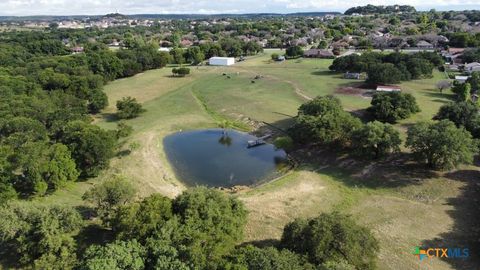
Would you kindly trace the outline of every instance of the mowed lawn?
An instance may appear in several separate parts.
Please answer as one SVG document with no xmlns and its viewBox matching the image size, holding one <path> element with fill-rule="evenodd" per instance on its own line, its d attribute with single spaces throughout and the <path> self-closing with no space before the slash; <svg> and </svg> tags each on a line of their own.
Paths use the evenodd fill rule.
<svg viewBox="0 0 480 270">
<path fill-rule="evenodd" d="M 162 140 L 166 135 L 182 130 L 215 127 L 219 116 L 232 120 L 264 122 L 285 128 L 307 97 L 330 94 L 338 95 L 346 109 L 353 111 L 366 109 L 371 99 L 361 96 L 337 94 L 335 89 L 359 83 L 328 72 L 331 60 L 306 59 L 292 60 L 281 63 L 271 62 L 269 52 L 230 67 L 192 67 L 192 74 L 184 78 L 170 78 L 170 68 L 149 71 L 130 78 L 119 80 L 107 85 L 105 90 L 109 97 L 110 105 L 104 113 L 95 120 L 98 125 L 110 129 L 116 128 L 116 121 L 111 114 L 115 112 L 115 102 L 125 96 L 136 97 L 147 111 L 138 118 L 126 121 L 136 131 L 122 142 L 121 154 L 112 160 L 111 167 L 95 179 L 73 185 L 46 198 L 38 200 L 44 203 L 61 203 L 77 206 L 82 204 L 81 195 L 92 185 L 115 174 L 121 174 L 131 179 L 139 187 L 139 197 L 158 192 L 173 197 L 186 188 L 173 172 L 164 153 Z M 368 174 L 382 165 L 373 163 L 360 170 L 348 170 L 350 159 L 338 159 L 338 163 L 322 164 L 313 161 L 300 166 L 280 179 L 234 195 L 244 202 L 250 212 L 246 232 L 245 242 L 265 241 L 269 243 L 277 241 L 280 237 L 285 224 L 298 217 L 312 217 L 324 212 L 336 210 L 351 214 L 360 223 L 372 229 L 381 246 L 378 263 L 381 269 L 473 269 L 474 260 L 457 263 L 435 259 L 420 263 L 412 253 L 413 247 L 424 244 L 443 246 L 453 244 L 468 247 L 469 240 L 468 207 L 462 205 L 470 203 L 471 177 L 479 177 L 477 167 L 473 166 L 461 168 L 458 172 L 440 173 L 420 172 L 414 175 L 400 164 L 394 173 L 387 171 L 380 177 Z M 448 101 L 449 94 L 439 94 L 435 89 L 435 83 L 443 78 L 441 73 L 435 72 L 434 78 L 403 83 L 402 88 L 416 97 L 422 112 L 398 124 L 399 129 L 404 130 L 408 125 L 418 121 L 430 120 L 441 105 Z M 395 184 L 388 184 L 386 180 L 390 175 Z"/>
</svg>

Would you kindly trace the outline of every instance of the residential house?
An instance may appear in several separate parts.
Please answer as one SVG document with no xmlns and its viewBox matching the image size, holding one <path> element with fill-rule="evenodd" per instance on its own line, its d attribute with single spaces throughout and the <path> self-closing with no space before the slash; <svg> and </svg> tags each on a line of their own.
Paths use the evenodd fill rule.
<svg viewBox="0 0 480 270">
<path fill-rule="evenodd" d="M 379 92 L 400 92 L 401 90 L 402 89 L 398 86 L 383 85 L 379 85 L 376 87 L 376 91 Z"/>
<path fill-rule="evenodd" d="M 468 73 L 471 73 L 476 71 L 480 71 L 480 63 L 476 62 L 472 62 L 472 63 L 465 64 L 464 67 L 464 71 Z"/>
<path fill-rule="evenodd" d="M 462 84 L 465 83 L 466 83 L 467 79 L 468 81 L 469 76 L 455 76 L 455 81 Z"/>
<path fill-rule="evenodd" d="M 344 78 L 347 79 L 354 79 L 358 80 L 361 79 L 361 73 L 347 72 L 345 73 L 344 74 Z"/>
<path fill-rule="evenodd" d="M 465 49 L 463 48 L 450 48 L 447 50 L 442 51 L 441 55 L 446 59 L 446 61 L 452 64 L 463 64 L 462 57 L 463 53 Z"/>
<path fill-rule="evenodd" d="M 455 72 L 459 72 L 460 70 L 460 66 L 456 64 L 450 64 L 448 65 L 447 66 L 447 70 L 450 71 Z"/>
<path fill-rule="evenodd" d="M 432 44 L 424 40 L 420 40 L 422 41 L 419 41 L 416 45 L 417 48 L 424 49 L 432 49 L 435 47 Z"/>
<path fill-rule="evenodd" d="M 182 41 L 180 42 L 183 47 L 189 47 L 193 45 L 193 42 L 187 39 L 182 39 L 184 40 L 180 40 Z"/>
<path fill-rule="evenodd" d="M 304 52 L 304 57 L 313 58 L 333 58 L 335 57 L 333 53 L 331 51 L 322 49 L 310 49 Z"/>
<path fill-rule="evenodd" d="M 77 47 L 72 47 L 71 50 L 73 54 L 83 53 L 84 52 L 84 48 L 79 46 L 75 46 Z"/>
</svg>

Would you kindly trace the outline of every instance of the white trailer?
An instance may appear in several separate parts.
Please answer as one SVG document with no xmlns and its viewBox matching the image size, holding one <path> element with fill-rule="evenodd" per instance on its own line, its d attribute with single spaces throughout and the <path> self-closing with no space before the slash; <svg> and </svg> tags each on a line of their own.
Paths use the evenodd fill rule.
<svg viewBox="0 0 480 270">
<path fill-rule="evenodd" d="M 209 59 L 209 65 L 218 66 L 226 66 L 233 65 L 235 62 L 235 58 L 231 57 L 213 57 Z"/>
</svg>

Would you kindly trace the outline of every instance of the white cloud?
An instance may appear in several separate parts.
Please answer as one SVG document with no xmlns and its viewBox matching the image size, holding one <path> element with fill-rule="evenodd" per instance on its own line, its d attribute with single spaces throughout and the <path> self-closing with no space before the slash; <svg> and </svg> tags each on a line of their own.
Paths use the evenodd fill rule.
<svg viewBox="0 0 480 270">
<path fill-rule="evenodd" d="M 369 4 L 382 5 L 400 4 L 397 0 L 353 0 L 355 1 L 325 0 L 271 0 L 267 1 L 251 0 L 199 0 L 195 1 L 175 0 L 58 0 L 0 0 L 0 15 L 61 15 L 84 14 L 104 14 L 117 11 L 127 14 L 152 13 L 166 14 L 169 13 L 201 13 L 205 14 L 224 13 L 278 12 L 283 13 L 306 11 L 344 11 L 350 7 Z M 433 8 L 440 10 L 460 9 L 467 8 L 480 8 L 480 3 L 476 0 L 429 0 L 425 1 L 417 0 L 403 0 L 401 4 L 412 5 L 421 10 Z"/>
</svg>

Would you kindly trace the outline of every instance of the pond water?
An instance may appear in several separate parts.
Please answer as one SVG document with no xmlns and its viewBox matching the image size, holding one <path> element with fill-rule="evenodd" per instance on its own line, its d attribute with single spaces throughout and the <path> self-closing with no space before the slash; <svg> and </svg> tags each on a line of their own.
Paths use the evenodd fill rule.
<svg viewBox="0 0 480 270">
<path fill-rule="evenodd" d="M 287 154 L 282 150 L 276 149 L 273 145 L 268 144 L 247 148 L 247 141 L 257 139 L 257 137 L 245 133 L 232 130 L 228 130 L 224 136 L 222 129 L 209 129 L 205 130 L 200 130 L 174 133 L 164 138 L 164 148 L 168 158 L 174 169 L 178 177 L 188 185 L 195 186 L 200 185 L 212 187 L 231 187 L 237 185 L 250 185 L 270 180 L 280 175 L 281 171 L 287 167 Z"/>
</svg>

